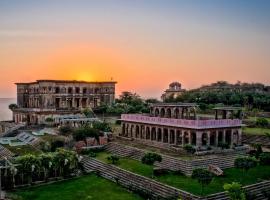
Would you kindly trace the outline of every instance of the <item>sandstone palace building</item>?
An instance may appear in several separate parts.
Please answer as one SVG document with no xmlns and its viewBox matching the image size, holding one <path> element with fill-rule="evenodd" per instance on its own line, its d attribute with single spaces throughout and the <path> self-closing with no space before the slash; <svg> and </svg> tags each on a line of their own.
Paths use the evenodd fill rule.
<svg viewBox="0 0 270 200">
<path fill-rule="evenodd" d="M 124 114 L 121 116 L 122 126 L 121 137 L 125 137 L 135 141 L 154 146 L 167 147 L 181 147 L 187 144 L 193 145 L 199 150 L 205 150 L 203 149 L 218 147 L 220 143 L 227 144 L 230 148 L 234 147 L 241 146 L 241 134 L 242 136 L 241 128 L 242 124 L 241 117 L 242 116 L 241 109 L 232 107 L 215 108 L 215 118 L 213 119 L 202 117 L 198 117 L 196 113 L 197 105 L 190 103 L 161 103 L 152 105 L 151 110 L 149 115 L 139 114 Z"/>
<path fill-rule="evenodd" d="M 80 113 L 83 108 L 95 108 L 102 104 L 106 104 L 109 105 L 113 103 L 115 99 L 115 86 L 116 82 L 112 81 L 106 82 L 94 82 L 62 80 L 36 80 L 38 81 L 27 83 L 16 83 L 17 87 L 17 108 L 13 109 L 13 118 L 16 123 L 25 122 L 32 124 L 39 124 L 44 122 L 47 117 L 55 117 L 65 115 Z"/>
</svg>

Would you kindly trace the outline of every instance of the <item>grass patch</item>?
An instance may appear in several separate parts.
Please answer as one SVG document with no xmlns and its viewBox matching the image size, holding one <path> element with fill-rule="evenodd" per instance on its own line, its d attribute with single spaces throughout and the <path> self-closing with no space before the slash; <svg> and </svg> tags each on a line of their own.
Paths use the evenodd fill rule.
<svg viewBox="0 0 270 200">
<path fill-rule="evenodd" d="M 144 164 L 136 160 L 127 158 L 120 158 L 119 162 L 115 165 L 121 168 L 135 173 L 141 175 L 148 177 L 152 177 L 153 169 L 153 167 L 149 165 Z M 96 158 L 106 163 L 109 163 L 107 159 L 107 157 L 111 155 L 110 153 L 105 152 L 102 152 L 98 153 Z"/>
<path fill-rule="evenodd" d="M 265 133 L 269 133 L 270 135 L 270 129 L 264 128 L 255 128 L 245 127 L 244 126 L 243 131 L 245 134 L 256 135 L 265 135 Z"/>
<path fill-rule="evenodd" d="M 19 190 L 13 193 L 19 197 L 18 199 L 27 200 L 48 200 L 46 199 L 55 200 L 72 200 L 76 199 L 85 200 L 116 200 L 114 199 L 121 200 L 143 200 L 139 196 L 129 192 L 123 188 L 122 188 L 114 183 L 102 178 L 92 174 L 80 178 L 61 182 L 43 186 L 31 187 L 24 190 Z"/>
<path fill-rule="evenodd" d="M 153 166 L 145 165 L 139 161 L 127 158 L 120 158 L 119 162 L 116 166 L 135 173 L 141 175 L 152 178 L 158 181 L 175 187 L 200 196 L 201 185 L 195 180 L 189 177 L 182 175 L 176 174 L 172 172 L 168 174 L 156 177 L 153 177 Z M 234 181 L 239 182 L 244 185 L 248 185 L 264 180 L 268 180 L 270 177 L 270 166 L 258 166 L 255 168 L 251 168 L 243 177 L 243 171 L 239 169 L 233 168 L 228 169 L 224 170 L 225 176 L 221 177 L 214 177 L 213 181 L 208 186 L 204 188 L 204 192 L 203 195 L 207 195 L 215 193 L 224 191 L 222 186 L 226 183 L 230 183 Z M 110 154 L 106 152 L 99 152 L 96 158 L 104 162 L 108 163 L 107 158 Z"/>
</svg>

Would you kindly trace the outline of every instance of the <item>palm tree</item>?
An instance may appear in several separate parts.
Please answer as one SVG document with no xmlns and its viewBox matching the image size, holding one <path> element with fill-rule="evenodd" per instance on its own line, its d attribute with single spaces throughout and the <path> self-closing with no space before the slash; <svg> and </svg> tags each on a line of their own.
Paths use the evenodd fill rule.
<svg viewBox="0 0 270 200">
<path fill-rule="evenodd" d="M 44 174 L 44 181 L 46 181 L 48 177 L 48 172 L 51 168 L 53 163 L 53 155 L 50 153 L 46 153 L 48 154 L 42 154 L 38 157 L 40 157 L 41 167 L 43 168 Z"/>
<path fill-rule="evenodd" d="M 39 170 L 41 165 L 40 160 L 37 156 L 30 154 L 29 154 L 22 156 L 18 157 L 17 161 L 20 166 L 20 170 L 21 170 L 23 174 L 22 175 L 22 179 L 23 181 L 23 177 L 26 173 L 26 175 L 28 179 L 28 183 L 32 183 L 33 179 L 33 174 L 34 172 Z"/>
</svg>

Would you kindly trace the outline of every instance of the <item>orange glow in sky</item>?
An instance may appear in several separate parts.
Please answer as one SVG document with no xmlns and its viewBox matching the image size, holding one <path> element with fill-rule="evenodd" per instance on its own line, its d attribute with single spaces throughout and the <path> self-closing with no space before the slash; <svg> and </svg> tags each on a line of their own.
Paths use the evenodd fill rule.
<svg viewBox="0 0 270 200">
<path fill-rule="evenodd" d="M 261 82 L 269 85 L 270 47 L 270 24 L 269 3 L 261 4 L 250 1 L 216 1 L 206 0 L 209 4 L 204 1 L 118 1 L 108 1 L 106 5 L 100 1 L 57 1 L 53 3 L 45 1 L 34 1 L 30 0 L 20 1 L 0 1 L 0 97 L 16 97 L 16 91 L 15 82 L 27 82 L 39 79 L 65 79 L 95 81 L 117 81 L 116 90 L 117 94 L 125 90 L 136 92 L 144 97 L 159 97 L 168 86 L 170 82 L 177 81 L 181 82 L 183 87 L 189 89 L 221 80 L 225 80 L 234 83 L 238 80 L 244 82 Z"/>
</svg>

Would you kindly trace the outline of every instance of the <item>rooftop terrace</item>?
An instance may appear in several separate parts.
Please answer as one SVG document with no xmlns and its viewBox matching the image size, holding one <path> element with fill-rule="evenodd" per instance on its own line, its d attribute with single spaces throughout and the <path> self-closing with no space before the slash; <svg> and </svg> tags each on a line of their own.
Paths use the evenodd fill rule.
<svg viewBox="0 0 270 200">
<path fill-rule="evenodd" d="M 141 123 L 159 125 L 177 127 L 178 127 L 197 129 L 219 128 L 234 127 L 238 127 L 242 126 L 242 120 L 238 119 L 214 119 L 198 120 L 180 119 L 168 118 L 152 117 L 140 114 L 122 114 L 121 116 L 121 120 L 124 121 L 134 122 Z"/>
</svg>

